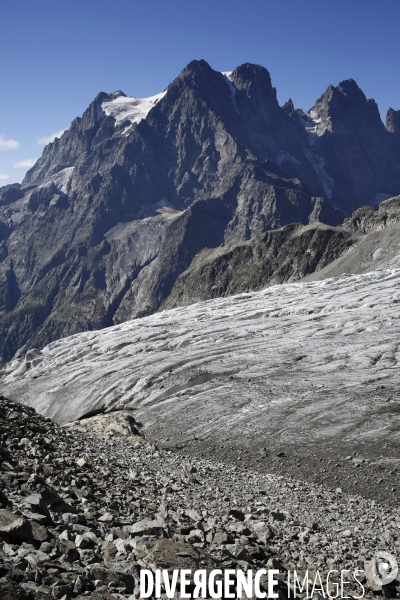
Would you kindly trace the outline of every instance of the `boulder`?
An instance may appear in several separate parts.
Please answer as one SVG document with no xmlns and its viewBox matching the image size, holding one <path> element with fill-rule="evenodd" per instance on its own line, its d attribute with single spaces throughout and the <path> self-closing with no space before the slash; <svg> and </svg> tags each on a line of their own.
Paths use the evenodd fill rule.
<svg viewBox="0 0 400 600">
<path fill-rule="evenodd" d="M 7 509 L 0 509 L 0 539 L 9 543 L 12 543 L 24 541 L 28 539 L 32 536 L 32 527 L 30 522 L 24 517 L 16 514 Z"/>
<path fill-rule="evenodd" d="M 142 549 L 136 549 L 136 553 L 142 559 L 143 563 L 152 568 L 172 570 L 177 569 L 190 569 L 193 571 L 199 569 L 204 569 L 209 570 L 218 568 L 218 562 L 204 551 L 187 543 L 174 541 L 166 538 L 162 538 L 154 541 L 149 540 Z"/>
<path fill-rule="evenodd" d="M 52 525 L 53 523 L 48 509 L 42 493 L 36 493 L 24 498 L 22 505 L 22 510 L 25 511 L 26 516 L 31 519 L 36 521 L 41 524 L 46 525 Z"/>
<path fill-rule="evenodd" d="M 236 560 L 246 560 L 247 556 L 247 554 L 245 548 L 240 544 L 226 544 L 224 549 L 226 553 Z"/>
<path fill-rule="evenodd" d="M 132 594 L 135 586 L 135 579 L 131 573 L 132 569 L 132 565 L 126 565 L 123 563 L 116 564 L 105 567 L 99 564 L 91 565 L 88 570 L 88 574 L 90 579 L 95 581 L 99 581 L 108 587 L 111 583 L 116 587 L 123 587 L 128 594 Z"/>
<path fill-rule="evenodd" d="M 153 535 L 157 537 L 162 537 L 164 532 L 165 522 L 157 520 L 149 521 L 151 520 L 142 520 L 132 525 L 124 526 L 124 531 L 128 533 L 132 536 L 136 536 Z"/>
</svg>

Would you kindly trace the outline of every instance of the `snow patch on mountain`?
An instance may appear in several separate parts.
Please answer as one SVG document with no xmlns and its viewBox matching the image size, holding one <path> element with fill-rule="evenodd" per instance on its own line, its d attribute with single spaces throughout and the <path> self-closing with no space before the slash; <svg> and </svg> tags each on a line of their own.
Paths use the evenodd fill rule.
<svg viewBox="0 0 400 600">
<path fill-rule="evenodd" d="M 117 127 L 127 122 L 134 123 L 139 123 L 142 119 L 146 118 L 150 110 L 156 105 L 158 101 L 164 97 L 166 91 L 165 91 L 151 97 L 145 98 L 128 97 L 121 95 L 111 100 L 101 104 L 101 108 L 107 116 L 112 116 L 115 120 Z"/>
<path fill-rule="evenodd" d="M 47 178 L 45 182 L 38 187 L 40 188 L 49 187 L 53 183 L 56 185 L 57 189 L 63 193 L 68 194 L 71 186 L 71 183 L 75 167 L 68 167 L 54 174 Z"/>
<path fill-rule="evenodd" d="M 329 132 L 332 128 L 332 123 L 330 117 L 324 119 L 318 115 L 317 111 L 311 109 L 308 115 L 304 115 L 303 119 L 306 121 L 305 127 L 309 135 L 310 145 L 315 145 L 315 137 L 319 137 L 323 135 L 328 129 Z"/>
<path fill-rule="evenodd" d="M 231 94 L 232 101 L 236 112 L 239 112 L 236 104 L 235 97 L 237 89 L 236 88 L 231 79 L 231 74 L 232 76 L 233 71 L 229 71 L 227 72 L 222 72 L 223 77 L 224 76 L 226 83 L 227 83 L 230 90 Z"/>
<path fill-rule="evenodd" d="M 284 151 L 280 151 L 276 158 L 276 163 L 277 161 L 278 166 L 282 166 L 284 162 L 289 162 L 296 165 L 300 165 L 301 163 L 289 154 L 288 152 Z"/>
<path fill-rule="evenodd" d="M 309 147 L 304 149 L 304 154 L 313 166 L 322 184 L 325 194 L 328 199 L 331 200 L 334 186 L 334 179 L 326 173 L 325 168 L 326 160 L 318 154 L 316 149 L 317 139 L 322 136 L 325 132 L 331 128 L 331 124 L 330 119 L 324 120 L 318 117 L 316 112 L 311 110 L 309 115 L 307 114 L 299 115 L 301 121 L 308 135 Z"/>
</svg>

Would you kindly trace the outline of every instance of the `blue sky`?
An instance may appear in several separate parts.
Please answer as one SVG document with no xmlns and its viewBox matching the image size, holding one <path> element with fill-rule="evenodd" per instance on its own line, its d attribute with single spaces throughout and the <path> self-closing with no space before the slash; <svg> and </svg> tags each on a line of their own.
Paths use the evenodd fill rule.
<svg viewBox="0 0 400 600">
<path fill-rule="evenodd" d="M 131 0 L 50 0 L 4 0 L 0 13 L 0 69 L 2 84 L 0 99 L 0 185 L 21 181 L 30 161 L 40 157 L 46 139 L 68 126 L 73 118 L 80 116 L 99 91 L 112 92 L 120 88 L 128 95 L 145 97 L 163 90 L 191 59 L 206 59 L 215 70 L 231 70 L 246 61 L 261 64 L 269 70 L 281 104 L 291 96 L 296 106 L 308 110 L 328 85 L 351 77 L 356 80 L 367 96 L 375 98 L 384 117 L 388 106 L 400 110 L 400 44 L 399 40 L 400 0 L 154 0 L 150 2 Z"/>
</svg>

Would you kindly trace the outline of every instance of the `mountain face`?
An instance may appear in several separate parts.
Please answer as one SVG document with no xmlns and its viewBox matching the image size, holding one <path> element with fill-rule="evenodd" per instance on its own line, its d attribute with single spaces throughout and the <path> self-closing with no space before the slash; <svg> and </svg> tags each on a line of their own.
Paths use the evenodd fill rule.
<svg viewBox="0 0 400 600">
<path fill-rule="evenodd" d="M 365 206 L 357 210 L 338 227 L 328 226 L 318 222 L 305 226 L 293 224 L 263 234 L 245 242 L 231 243 L 215 248 L 202 250 L 194 259 L 189 268 L 178 277 L 168 297 L 161 306 L 161 310 L 169 309 L 215 298 L 225 297 L 235 294 L 256 291 L 268 286 L 301 280 L 315 281 L 325 277 L 335 277 L 347 273 L 365 273 L 380 268 L 400 268 L 400 196 L 383 202 L 376 212 L 372 206 Z"/>
<path fill-rule="evenodd" d="M 365 204 L 377 206 L 381 201 L 398 194 L 400 173 L 399 166 L 399 139 L 385 128 L 381 120 L 377 105 L 373 99 L 367 99 L 354 80 L 340 82 L 339 87 L 329 86 L 306 116 L 300 111 L 294 111 L 291 116 L 304 124 L 308 134 L 310 148 L 305 147 L 305 153 L 319 174 L 324 190 L 324 196 L 348 216 L 353 211 Z"/>
<path fill-rule="evenodd" d="M 374 204 L 400 191 L 400 138 L 382 125 L 374 100 L 368 100 L 353 81 L 343 82 L 336 88 L 331 85 L 307 115 L 290 102 L 280 108 L 267 69 L 246 63 L 230 73 L 217 73 L 204 61 L 192 61 L 164 92 L 147 99 L 127 98 L 122 92 L 99 94 L 81 117 L 74 120 L 66 132 L 43 150 L 43 154 L 19 186 L 0 188 L 0 344 L 2 361 L 10 359 L 19 348 L 38 346 L 83 330 L 100 328 L 156 311 L 169 295 L 178 276 L 188 268 L 198 251 L 228 243 L 241 243 L 294 222 L 305 225 L 318 219 L 335 226 L 363 204 Z"/>
</svg>

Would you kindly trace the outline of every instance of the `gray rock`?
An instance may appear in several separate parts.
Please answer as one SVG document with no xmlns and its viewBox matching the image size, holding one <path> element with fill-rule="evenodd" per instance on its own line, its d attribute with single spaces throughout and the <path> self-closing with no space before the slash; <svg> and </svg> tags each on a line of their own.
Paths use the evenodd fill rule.
<svg viewBox="0 0 400 600">
<path fill-rule="evenodd" d="M 263 521 L 252 521 L 252 522 L 248 524 L 250 525 L 253 532 L 258 536 L 262 536 L 266 538 L 266 539 L 270 539 L 273 535 L 270 529 L 267 524 Z"/>
<path fill-rule="evenodd" d="M 97 580 L 108 586 L 113 583 L 117 587 L 121 587 L 129 594 L 133 593 L 135 582 L 133 575 L 122 570 L 118 564 L 115 564 L 107 568 L 101 565 L 93 565 L 88 570 L 88 575 L 91 580 Z"/>
<path fill-rule="evenodd" d="M 212 539 L 213 543 L 217 545 L 226 544 L 230 543 L 234 540 L 232 540 L 232 536 L 223 531 L 217 531 L 214 535 Z"/>
<path fill-rule="evenodd" d="M 75 543 L 70 540 L 59 539 L 57 543 L 57 547 L 60 553 L 63 554 L 68 562 L 72 562 L 79 559 L 79 553 L 76 547 Z"/>
<path fill-rule="evenodd" d="M 247 556 L 247 554 L 245 548 L 240 544 L 226 544 L 224 548 L 224 551 L 235 559 L 238 560 L 246 560 Z"/>
<path fill-rule="evenodd" d="M 376 563 L 374 559 L 367 562 L 365 566 L 366 585 L 373 591 L 382 591 L 383 587 L 379 574 L 376 568 Z"/>
<path fill-rule="evenodd" d="M 386 119 L 386 129 L 393 134 L 398 137 L 400 136 L 400 110 L 394 110 L 390 107 L 387 112 Z"/>
<path fill-rule="evenodd" d="M 196 522 L 201 520 L 201 517 L 199 513 L 194 509 L 187 509 L 186 512 L 187 515 L 191 520 Z"/>
<path fill-rule="evenodd" d="M 41 490 L 41 495 L 46 505 L 51 511 L 62 514 L 63 513 L 72 513 L 76 512 L 74 507 L 64 500 L 52 487 L 47 484 L 44 484 Z"/>
<path fill-rule="evenodd" d="M 22 508 L 26 510 L 26 515 L 27 517 L 36 521 L 41 524 L 48 525 L 52 525 L 52 520 L 44 498 L 44 495 L 40 493 L 36 494 L 33 494 L 23 499 Z M 34 514 L 39 512 L 39 514 L 35 519 Z M 47 499 L 49 497 L 46 495 Z M 51 505 L 49 501 L 47 502 Z"/>
<path fill-rule="evenodd" d="M 37 521 L 33 520 L 32 522 L 31 520 L 32 534 L 32 539 L 39 542 L 45 542 L 52 538 L 46 526 L 39 524 Z"/>
<path fill-rule="evenodd" d="M 30 522 L 25 517 L 17 515 L 9 510 L 7 509 L 0 509 L 0 540 L 3 540 L 9 543 L 21 542 L 30 538 L 32 534 L 32 528 Z"/>
<path fill-rule="evenodd" d="M 154 536 L 161 537 L 163 534 L 163 528 L 165 527 L 165 523 L 161 521 L 157 520 L 151 521 L 147 520 L 143 520 L 136 523 L 129 525 L 124 526 L 124 531 L 133 536 L 156 535 Z"/>
<path fill-rule="evenodd" d="M 52 589 L 52 594 L 53 598 L 57 599 L 61 599 L 65 597 L 67 597 L 71 595 L 73 591 L 73 585 L 70 583 L 66 581 L 59 581 Z"/>
</svg>

